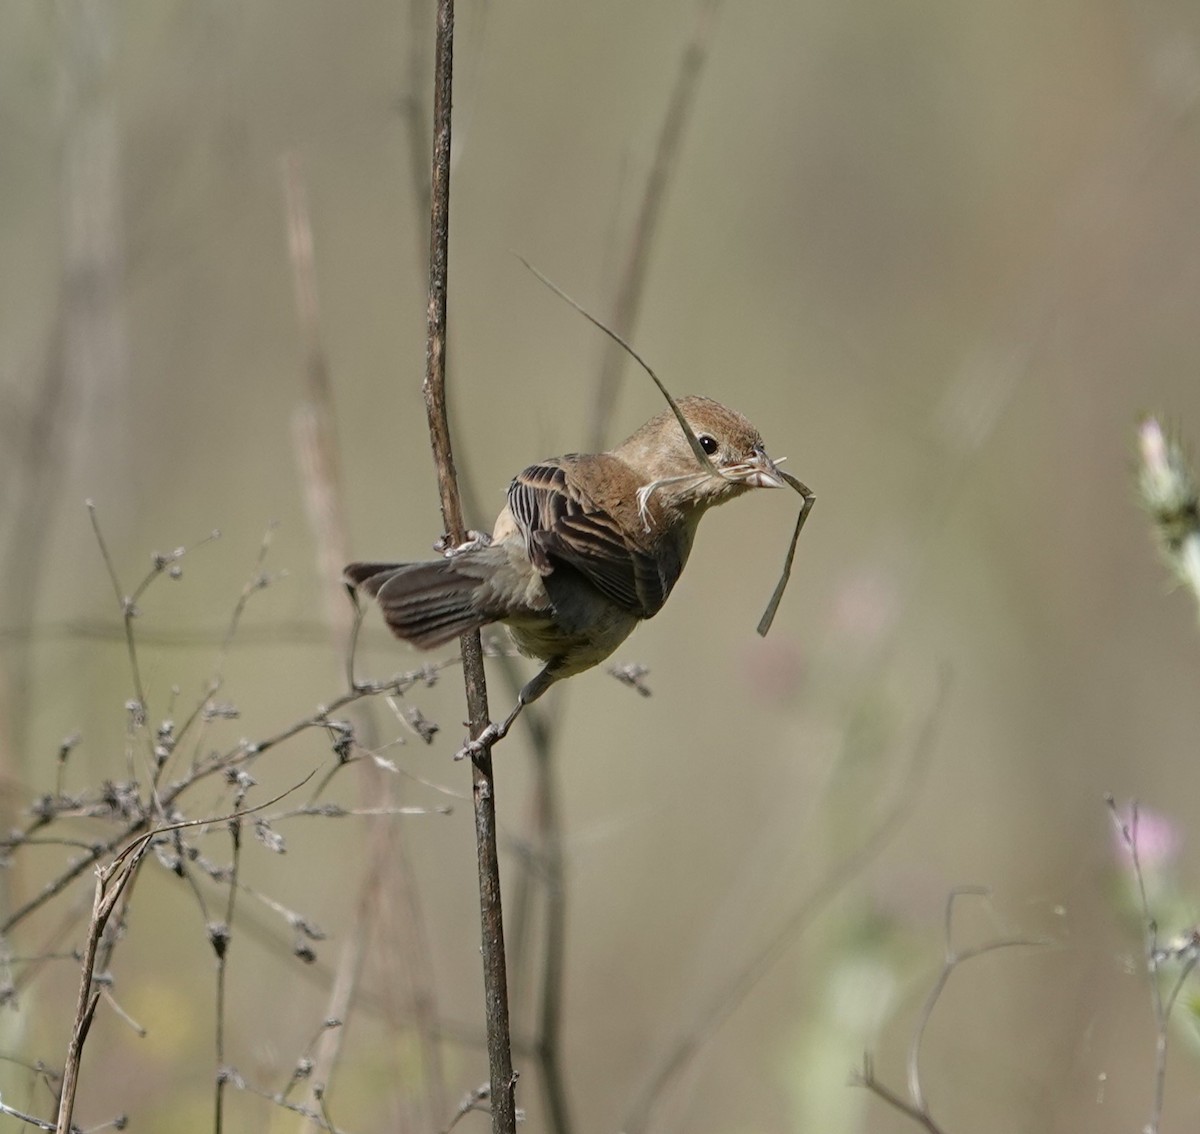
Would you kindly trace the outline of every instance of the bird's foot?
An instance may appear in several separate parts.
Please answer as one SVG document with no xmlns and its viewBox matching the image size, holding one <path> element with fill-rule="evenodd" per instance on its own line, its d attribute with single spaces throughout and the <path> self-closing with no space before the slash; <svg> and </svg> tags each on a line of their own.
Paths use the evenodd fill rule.
<svg viewBox="0 0 1200 1134">
<path fill-rule="evenodd" d="M 444 534 L 434 541 L 433 547 L 435 551 L 447 558 L 452 558 L 465 552 L 480 549 L 490 546 L 493 538 L 487 533 L 472 529 L 467 532 L 468 539 L 463 543 L 457 545 L 453 544 L 448 534 Z"/>
<path fill-rule="evenodd" d="M 474 760 L 487 753 L 497 741 L 503 738 L 507 731 L 504 727 L 490 722 L 483 730 L 478 737 L 467 741 L 461 749 L 454 756 L 455 761 L 467 758 Z"/>
<path fill-rule="evenodd" d="M 477 737 L 467 741 L 455 755 L 456 761 L 469 757 L 474 760 L 482 756 L 492 748 L 494 744 L 505 737 L 527 702 L 527 698 L 523 694 L 505 720 L 499 724 L 489 722 Z M 534 695 L 540 694 L 541 688 Z"/>
</svg>

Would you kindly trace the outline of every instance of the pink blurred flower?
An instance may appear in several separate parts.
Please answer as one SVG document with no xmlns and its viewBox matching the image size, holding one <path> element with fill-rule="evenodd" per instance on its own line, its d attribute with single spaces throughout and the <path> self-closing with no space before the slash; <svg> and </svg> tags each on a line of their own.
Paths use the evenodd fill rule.
<svg viewBox="0 0 1200 1134">
<path fill-rule="evenodd" d="M 1161 871 L 1170 867 L 1178 855 L 1182 845 L 1183 837 L 1179 827 L 1163 813 L 1141 806 L 1127 808 L 1120 816 L 1121 830 L 1114 829 L 1114 849 L 1119 862 L 1132 865 L 1132 851 L 1130 840 L 1135 842 L 1140 866 L 1145 871 Z"/>
<path fill-rule="evenodd" d="M 859 648 L 876 646 L 892 629 L 899 613 L 899 599 L 895 577 L 890 571 L 865 565 L 852 572 L 835 594 L 832 610 L 832 630 L 848 645 Z"/>
<path fill-rule="evenodd" d="M 744 656 L 744 677 L 754 694 L 765 701 L 790 702 L 799 696 L 805 676 L 805 657 L 798 643 L 784 638 L 775 638 L 767 641 L 757 641 L 748 648 Z"/>
</svg>

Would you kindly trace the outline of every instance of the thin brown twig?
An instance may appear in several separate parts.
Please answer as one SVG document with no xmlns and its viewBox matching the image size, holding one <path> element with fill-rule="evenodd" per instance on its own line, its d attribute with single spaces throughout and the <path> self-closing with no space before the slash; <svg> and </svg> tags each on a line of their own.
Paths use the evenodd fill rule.
<svg viewBox="0 0 1200 1134">
<path fill-rule="evenodd" d="M 284 1092 L 273 1092 L 260 1088 L 246 1080 L 236 1067 L 227 1066 L 220 1071 L 223 1078 L 233 1089 L 246 1092 L 273 1104 L 281 1109 L 301 1116 L 321 1130 L 328 1131 L 332 1134 L 340 1134 L 339 1130 L 332 1122 L 325 1107 L 323 1095 L 318 1097 L 318 1105 L 315 1107 L 289 1100 Z"/>
<path fill-rule="evenodd" d="M 462 543 L 465 534 L 447 416 L 445 383 L 454 11 L 453 0 L 438 0 L 436 23 L 430 247 L 426 374 L 423 386 L 444 525 L 453 543 Z M 496 828 L 495 791 L 490 744 L 471 755 L 478 860 L 486 1025 L 488 1039 L 492 1127 L 495 1134 L 514 1134 L 516 1125 L 515 1077 L 513 1073 Z M 476 631 L 461 638 L 465 690 L 472 738 L 478 738 L 490 724 L 480 635 Z"/>
<path fill-rule="evenodd" d="M 137 612 L 133 598 L 123 591 L 115 566 L 100 526 L 94 502 L 89 498 L 85 503 L 98 545 L 117 599 L 123 618 L 127 651 L 137 702 L 145 713 L 146 704 L 132 625 L 132 621 Z"/>
<path fill-rule="evenodd" d="M 93 978 L 102 935 L 110 917 L 127 885 L 150 844 L 149 838 L 143 838 L 117 856 L 113 863 L 98 871 L 93 903 L 93 911 L 84 948 L 76 1012 L 63 1070 L 56 1134 L 70 1134 L 82 1053 L 100 997 L 100 990 L 93 987 Z"/>
<path fill-rule="evenodd" d="M 266 526 L 258 551 L 255 574 L 247 581 L 234 605 L 226 631 L 219 648 L 214 668 L 213 686 L 219 686 L 223 679 L 224 669 L 232 644 L 239 632 L 242 618 L 252 595 L 263 589 L 271 583 L 272 577 L 263 570 L 277 525 L 277 521 L 271 521 Z"/>
<path fill-rule="evenodd" d="M 138 603 L 152 584 L 164 575 L 178 576 L 180 562 L 189 551 L 220 538 L 220 530 L 214 530 L 195 544 L 192 549 L 179 547 L 168 553 L 155 552 L 152 557 L 152 566 L 132 592 L 124 591 L 100 524 L 95 504 L 89 499 L 85 503 L 96 540 L 121 612 L 128 660 L 136 698 L 127 704 L 129 711 L 128 739 L 130 746 L 139 734 L 143 737 L 150 766 L 152 782 L 156 783 L 162 767 L 155 760 L 155 738 L 146 727 L 149 717 L 149 711 L 140 670 L 134 621 L 140 614 Z M 232 636 L 236 623 L 236 614 L 228 633 Z M 245 592 L 238 608 L 239 615 L 247 596 Z M 132 779 L 132 754 L 130 750 L 130 775 Z"/>
</svg>

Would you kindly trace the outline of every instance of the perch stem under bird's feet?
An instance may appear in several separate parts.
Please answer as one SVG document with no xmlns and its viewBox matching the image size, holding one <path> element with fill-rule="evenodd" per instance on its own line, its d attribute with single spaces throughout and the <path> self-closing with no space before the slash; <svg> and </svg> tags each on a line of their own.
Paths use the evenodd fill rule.
<svg viewBox="0 0 1200 1134">
<path fill-rule="evenodd" d="M 525 707 L 541 696 L 560 675 L 562 659 L 557 659 L 548 664 L 533 678 L 523 686 L 513 709 L 501 723 L 490 722 L 475 739 L 467 741 L 455 755 L 455 759 L 476 758 L 506 736 L 515 721 Z"/>
<path fill-rule="evenodd" d="M 476 759 L 506 736 L 511 726 L 524 707 L 524 702 L 519 700 L 503 723 L 490 722 L 478 737 L 467 741 L 455 754 L 454 759 L 459 760 L 467 758 Z"/>
<path fill-rule="evenodd" d="M 433 544 L 433 549 L 446 558 L 452 558 L 457 555 L 473 550 L 489 546 L 492 541 L 492 536 L 488 533 L 472 529 L 467 532 L 467 538 L 465 542 L 455 545 L 448 533 L 443 533 Z"/>
</svg>

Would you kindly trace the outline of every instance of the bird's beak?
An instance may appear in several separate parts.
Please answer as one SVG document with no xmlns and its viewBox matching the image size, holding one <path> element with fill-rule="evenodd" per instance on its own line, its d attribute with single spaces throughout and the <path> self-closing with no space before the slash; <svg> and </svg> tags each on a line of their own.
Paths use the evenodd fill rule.
<svg viewBox="0 0 1200 1134">
<path fill-rule="evenodd" d="M 762 488 L 782 488 L 786 486 L 775 465 L 764 450 L 758 449 L 749 464 L 749 470 L 741 479 L 747 486 Z"/>
</svg>

